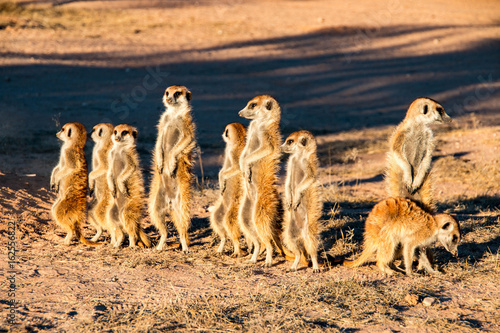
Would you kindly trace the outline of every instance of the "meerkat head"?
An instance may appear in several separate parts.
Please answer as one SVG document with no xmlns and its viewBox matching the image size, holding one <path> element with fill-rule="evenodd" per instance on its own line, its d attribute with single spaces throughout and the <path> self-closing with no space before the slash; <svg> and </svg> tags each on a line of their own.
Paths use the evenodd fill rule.
<svg viewBox="0 0 500 333">
<path fill-rule="evenodd" d="M 238 112 L 239 116 L 249 119 L 260 119 L 264 121 L 270 120 L 275 121 L 279 121 L 280 119 L 281 110 L 279 105 L 277 101 L 271 96 L 267 95 L 261 95 L 254 98 L 247 103 L 246 107 Z"/>
<path fill-rule="evenodd" d="M 120 124 L 122 125 L 118 125 L 114 128 L 112 136 L 112 140 L 115 145 L 117 144 L 124 145 L 134 145 L 136 139 L 138 135 L 138 132 L 136 128 L 126 124 Z"/>
<path fill-rule="evenodd" d="M 101 123 L 96 125 L 95 125 L 89 135 L 95 143 L 97 143 L 111 138 L 111 136 L 113 133 L 114 126 L 112 124 L 108 123 Z"/>
<path fill-rule="evenodd" d="M 406 118 L 416 119 L 421 123 L 427 124 L 451 122 L 451 118 L 446 113 L 444 109 L 440 104 L 433 100 L 429 98 L 418 98 L 411 104 L 406 114 Z"/>
<path fill-rule="evenodd" d="M 222 136 L 224 141 L 227 143 L 225 144 L 234 145 L 244 145 L 245 143 L 246 129 L 241 123 L 231 123 L 226 126 Z"/>
<path fill-rule="evenodd" d="M 459 223 L 457 219 L 450 215 L 446 214 L 439 214 L 435 216 L 435 218 L 439 229 L 437 238 L 445 248 L 449 252 L 456 256 L 458 255 L 457 247 L 461 240 L 461 232 Z"/>
<path fill-rule="evenodd" d="M 191 99 L 191 93 L 186 87 L 182 86 L 175 85 L 167 88 L 165 91 L 163 98 L 163 103 L 167 109 L 172 108 L 176 108 L 184 106 L 184 107 L 188 106 Z"/>
<path fill-rule="evenodd" d="M 77 145 L 75 146 L 84 147 L 86 142 L 87 134 L 85 127 L 80 123 L 74 122 L 72 123 L 68 123 L 62 126 L 61 130 L 55 135 L 66 144 Z"/>
<path fill-rule="evenodd" d="M 281 147 L 281 149 L 284 153 L 288 153 L 293 154 L 302 152 L 306 151 L 311 153 L 316 152 L 316 142 L 314 136 L 308 131 L 303 130 L 299 131 L 293 133 L 289 135 Z"/>
</svg>

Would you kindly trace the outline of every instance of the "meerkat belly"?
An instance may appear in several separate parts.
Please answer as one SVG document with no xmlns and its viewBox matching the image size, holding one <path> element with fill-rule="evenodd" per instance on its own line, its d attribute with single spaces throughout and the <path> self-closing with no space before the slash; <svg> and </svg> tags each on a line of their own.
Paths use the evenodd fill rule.
<svg viewBox="0 0 500 333">
<path fill-rule="evenodd" d="M 179 141 L 180 140 L 181 132 L 176 124 L 172 124 L 174 125 L 168 127 L 165 139 L 165 149 L 170 149 L 176 145 Z M 166 155 L 170 152 L 166 150 L 165 155 Z"/>
</svg>

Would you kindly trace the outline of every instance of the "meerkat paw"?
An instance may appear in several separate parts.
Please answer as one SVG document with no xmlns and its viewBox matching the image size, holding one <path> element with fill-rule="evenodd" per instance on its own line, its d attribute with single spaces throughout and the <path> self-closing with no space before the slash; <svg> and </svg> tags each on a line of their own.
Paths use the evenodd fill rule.
<svg viewBox="0 0 500 333">
<path fill-rule="evenodd" d="M 321 269 L 319 268 L 313 268 L 313 273 L 320 273 L 321 271 Z"/>
</svg>

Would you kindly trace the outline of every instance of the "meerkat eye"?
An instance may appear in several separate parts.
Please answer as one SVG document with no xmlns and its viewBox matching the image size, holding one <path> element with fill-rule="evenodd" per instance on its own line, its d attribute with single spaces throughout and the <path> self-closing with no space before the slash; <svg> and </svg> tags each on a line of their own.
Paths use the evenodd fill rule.
<svg viewBox="0 0 500 333">
<path fill-rule="evenodd" d="M 226 129 L 225 134 L 225 136 L 229 138 L 229 133 L 228 129 Z"/>
<path fill-rule="evenodd" d="M 126 130 L 122 132 L 121 135 L 124 136 L 128 135 L 130 133 Z"/>
<path fill-rule="evenodd" d="M 60 131 L 63 132 L 65 131 L 65 128 L 63 126 Z"/>
<path fill-rule="evenodd" d="M 294 140 L 293 142 L 293 139 L 289 139 L 288 141 L 287 139 L 287 144 L 289 145 L 293 144 Z"/>
<path fill-rule="evenodd" d="M 423 109 L 423 113 L 425 116 L 428 112 L 428 105 L 425 105 Z"/>
<path fill-rule="evenodd" d="M 72 133 L 71 127 L 68 131 L 68 137 L 71 137 L 71 131 Z"/>
<path fill-rule="evenodd" d="M 167 98 L 168 96 L 169 98 L 169 92 L 167 90 L 165 94 Z"/>
<path fill-rule="evenodd" d="M 249 105 L 249 109 L 253 109 L 258 105 L 256 103 L 252 103 Z"/>
<path fill-rule="evenodd" d="M 115 129 L 114 134 L 115 135 L 117 135 L 117 131 Z"/>
<path fill-rule="evenodd" d="M 444 224 L 442 228 L 444 230 L 448 229 L 450 225 L 450 222 L 448 222 Z"/>
<path fill-rule="evenodd" d="M 104 130 L 100 129 L 98 135 L 98 136 L 102 136 L 102 131 Z"/>
<path fill-rule="evenodd" d="M 174 94 L 174 98 L 177 98 L 175 99 L 179 98 L 180 94 L 181 96 L 181 92 L 175 92 Z"/>
</svg>

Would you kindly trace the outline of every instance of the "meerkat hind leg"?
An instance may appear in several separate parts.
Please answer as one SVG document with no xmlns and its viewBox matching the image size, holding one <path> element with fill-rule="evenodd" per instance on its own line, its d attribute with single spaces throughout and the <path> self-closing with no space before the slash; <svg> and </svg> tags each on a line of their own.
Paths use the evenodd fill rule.
<svg viewBox="0 0 500 333">
<path fill-rule="evenodd" d="M 221 237 L 221 242 L 217 250 L 217 253 L 223 253 L 224 248 L 226 241 L 226 237 Z"/>
</svg>

